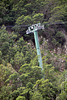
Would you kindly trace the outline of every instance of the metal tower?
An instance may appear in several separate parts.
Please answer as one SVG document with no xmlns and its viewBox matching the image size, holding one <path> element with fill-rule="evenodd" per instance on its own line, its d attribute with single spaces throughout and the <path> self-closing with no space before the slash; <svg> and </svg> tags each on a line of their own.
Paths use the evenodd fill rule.
<svg viewBox="0 0 67 100">
<path fill-rule="evenodd" d="M 28 27 L 28 31 L 27 29 L 26 34 L 34 33 L 34 37 L 36 46 L 38 58 L 39 66 L 43 69 L 42 59 L 40 49 L 38 38 L 38 30 L 44 29 L 44 25 L 40 25 L 42 24 L 40 23 L 36 24 L 31 25 L 33 26 Z"/>
</svg>

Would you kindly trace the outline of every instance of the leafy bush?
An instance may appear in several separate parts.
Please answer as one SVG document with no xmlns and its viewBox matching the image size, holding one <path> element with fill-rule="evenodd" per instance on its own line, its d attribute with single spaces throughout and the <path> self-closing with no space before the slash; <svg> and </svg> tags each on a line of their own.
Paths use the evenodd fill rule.
<svg viewBox="0 0 67 100">
<path fill-rule="evenodd" d="M 18 100 L 25 100 L 25 97 L 23 96 L 19 96 L 15 99 Z"/>
</svg>

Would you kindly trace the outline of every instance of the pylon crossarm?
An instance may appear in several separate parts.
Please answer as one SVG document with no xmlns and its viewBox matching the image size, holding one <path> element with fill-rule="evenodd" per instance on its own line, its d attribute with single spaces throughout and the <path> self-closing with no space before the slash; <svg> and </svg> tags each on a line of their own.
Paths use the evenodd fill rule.
<svg viewBox="0 0 67 100">
<path fill-rule="evenodd" d="M 28 27 L 28 31 L 27 29 L 26 34 L 33 33 L 35 32 L 33 31 L 37 31 L 43 29 L 44 29 L 44 25 L 40 25 L 42 24 L 40 23 L 36 24 L 31 25 L 33 26 Z"/>
</svg>

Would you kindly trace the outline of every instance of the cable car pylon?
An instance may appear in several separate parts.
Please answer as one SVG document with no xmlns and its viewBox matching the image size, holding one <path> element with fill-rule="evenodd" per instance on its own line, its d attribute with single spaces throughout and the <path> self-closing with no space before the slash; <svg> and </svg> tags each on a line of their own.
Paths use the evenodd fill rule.
<svg viewBox="0 0 67 100">
<path fill-rule="evenodd" d="M 28 27 L 28 31 L 27 29 L 26 34 L 34 33 L 34 37 L 36 46 L 38 59 L 39 65 L 42 69 L 43 71 L 43 66 L 41 54 L 40 49 L 38 38 L 38 30 L 44 29 L 44 25 L 40 25 L 42 24 L 40 23 L 36 24 L 31 25 L 33 26 Z"/>
</svg>

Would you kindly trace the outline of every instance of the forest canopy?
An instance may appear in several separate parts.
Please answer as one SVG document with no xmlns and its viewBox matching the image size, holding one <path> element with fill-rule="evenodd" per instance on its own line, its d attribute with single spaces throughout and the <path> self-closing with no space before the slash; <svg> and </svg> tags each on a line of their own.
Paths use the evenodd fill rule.
<svg viewBox="0 0 67 100">
<path fill-rule="evenodd" d="M 66 43 L 67 45 L 67 0 L 0 0 L 0 100 L 67 100 L 67 50 Z M 38 31 L 40 47 L 41 51 L 43 67 L 43 71 L 40 67 L 38 62 L 38 58 L 35 45 L 34 38 L 33 34 L 28 35 L 27 36 L 26 31 L 30 25 L 34 24 L 38 24 L 36 23 L 40 23 L 44 25 L 45 29 L 43 30 Z"/>
</svg>

